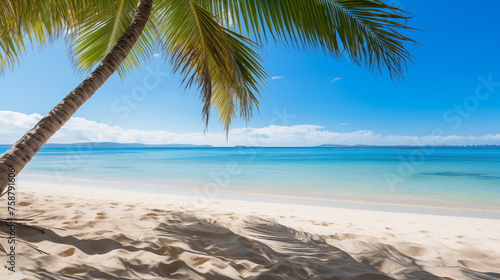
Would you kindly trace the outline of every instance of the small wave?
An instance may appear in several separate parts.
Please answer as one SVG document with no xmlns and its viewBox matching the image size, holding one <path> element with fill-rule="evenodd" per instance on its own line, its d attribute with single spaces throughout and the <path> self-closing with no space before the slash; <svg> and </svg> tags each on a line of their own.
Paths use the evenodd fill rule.
<svg viewBox="0 0 500 280">
<path fill-rule="evenodd" d="M 449 172 L 422 172 L 417 175 L 429 176 L 433 176 L 454 177 L 464 177 L 476 179 L 489 180 L 500 180 L 500 176 L 492 175 L 485 173 L 462 172 L 453 172 L 447 171 Z"/>
</svg>

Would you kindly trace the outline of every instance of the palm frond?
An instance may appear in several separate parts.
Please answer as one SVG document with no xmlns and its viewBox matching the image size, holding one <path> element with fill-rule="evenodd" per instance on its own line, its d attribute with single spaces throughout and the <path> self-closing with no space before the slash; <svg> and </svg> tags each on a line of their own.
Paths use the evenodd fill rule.
<svg viewBox="0 0 500 280">
<path fill-rule="evenodd" d="M 158 30 L 161 35 L 162 48 L 169 61 L 173 64 L 174 72 L 179 71 L 184 78 L 183 82 L 189 87 L 194 84 L 198 85 L 204 106 L 202 112 L 204 118 L 207 124 L 211 105 L 216 108 L 219 118 L 227 132 L 232 119 L 236 116 L 238 110 L 241 118 L 247 119 L 251 116 L 253 105 L 258 106 L 258 101 L 254 93 L 259 91 L 261 83 L 265 80 L 266 72 L 260 64 L 261 59 L 253 49 L 257 46 L 252 41 L 221 26 L 208 11 L 193 0 L 177 0 L 175 1 L 160 1 L 158 8 Z"/>
<path fill-rule="evenodd" d="M 5 0 L 0 2 L 0 72 L 3 72 L 7 69 L 13 69 L 21 55 L 26 52 L 26 46 L 37 47 L 42 46 L 56 38 L 67 34 L 69 30 L 75 29 L 79 22 L 91 14 L 97 14 L 107 5 L 107 1 L 103 0 L 60 0 L 56 1 L 50 0 Z"/>
<path fill-rule="evenodd" d="M 377 73 L 387 68 L 392 78 L 401 77 L 411 56 L 404 43 L 413 41 L 400 32 L 412 29 L 406 26 L 404 11 L 385 4 L 377 0 L 155 0 L 152 13 L 145 29 L 118 71 L 122 77 L 131 70 L 137 68 L 159 48 L 164 52 L 164 56 L 183 77 L 186 87 L 198 85 L 203 104 L 203 117 L 208 124 L 210 108 L 214 106 L 227 132 L 232 119 L 238 115 L 247 120 L 251 115 L 254 105 L 258 105 L 257 95 L 266 77 L 261 58 L 255 51 L 259 44 L 268 40 L 305 50 L 318 50 L 337 58 L 347 56 L 356 64 L 363 65 Z M 131 23 L 138 0 L 2 0 L 0 4 L 0 72 L 13 68 L 28 46 L 41 46 L 60 36 L 68 36 L 75 64 L 81 71 L 89 71 L 105 57 Z"/>
<path fill-rule="evenodd" d="M 299 49 L 310 49 L 319 50 L 339 59 L 345 52 L 355 64 L 363 64 L 372 71 L 379 72 L 384 68 L 388 69 L 391 77 L 398 78 L 402 76 L 407 64 L 412 58 L 408 50 L 404 47 L 403 42 L 414 42 L 400 33 L 401 30 L 412 30 L 405 24 L 408 17 L 403 15 L 404 11 L 385 4 L 377 0 L 306 0 L 299 1 L 279 0 L 196 0 L 199 4 L 218 16 L 218 21 L 225 25 L 234 24 L 234 28 L 261 42 L 270 38 L 276 42 L 287 44 Z"/>
<path fill-rule="evenodd" d="M 106 56 L 116 44 L 125 31 L 130 25 L 139 0 L 114 0 L 107 3 L 105 7 L 102 7 L 100 12 L 89 16 L 69 35 L 74 40 L 71 42 L 72 54 L 75 60 L 75 66 L 80 70 L 84 72 L 88 72 Z M 118 68 L 118 73 L 122 78 L 127 72 L 139 67 L 143 61 L 151 57 L 155 48 L 155 32 L 156 28 L 153 24 L 153 20 L 151 18 L 139 39 L 134 45 L 131 51 L 125 60 Z"/>
</svg>

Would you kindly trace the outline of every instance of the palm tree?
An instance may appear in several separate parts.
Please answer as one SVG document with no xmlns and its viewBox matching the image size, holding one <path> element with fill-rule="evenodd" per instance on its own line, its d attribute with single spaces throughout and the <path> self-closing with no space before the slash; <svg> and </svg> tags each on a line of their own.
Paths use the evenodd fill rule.
<svg viewBox="0 0 500 280">
<path fill-rule="evenodd" d="M 208 124 L 210 108 L 214 107 L 227 133 L 231 122 L 237 114 L 247 120 L 258 103 L 257 97 L 267 76 L 255 49 L 270 41 L 304 50 L 320 51 L 335 58 L 347 57 L 356 64 L 362 65 L 377 73 L 387 68 L 392 78 L 400 78 L 411 56 L 402 43 L 413 41 L 401 34 L 399 30 L 410 29 L 405 23 L 404 11 L 387 5 L 377 0 L 57 0 L 3 0 L 0 4 L 0 72 L 14 68 L 19 56 L 25 51 L 25 45 L 41 46 L 59 37 L 66 37 L 76 68 L 91 74 L 8 150 L 0 156 L 0 194 L 9 183 L 9 173 L 18 174 L 37 152 L 71 117 L 116 70 L 122 78 L 131 70 L 139 67 L 157 51 L 161 51 L 173 67 L 173 72 L 178 72 L 183 76 L 186 87 L 197 86 L 203 103 L 203 117 Z"/>
</svg>

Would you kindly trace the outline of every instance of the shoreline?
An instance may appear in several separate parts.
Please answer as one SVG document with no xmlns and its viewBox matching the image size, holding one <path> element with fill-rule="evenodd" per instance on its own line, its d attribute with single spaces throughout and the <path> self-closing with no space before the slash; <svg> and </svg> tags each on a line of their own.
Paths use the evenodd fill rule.
<svg viewBox="0 0 500 280">
<path fill-rule="evenodd" d="M 161 184 L 134 182 L 127 182 L 111 180 L 100 180 L 70 177 L 33 174 L 21 174 L 22 178 L 21 182 L 36 183 L 34 179 L 42 179 L 42 183 L 77 186 L 90 187 L 101 189 L 121 190 L 142 193 L 142 192 L 172 195 L 179 195 L 200 198 L 204 200 L 222 199 L 261 202 L 319 206 L 338 208 L 368 210 L 404 213 L 437 215 L 480 218 L 496 219 L 500 219 L 500 209 L 440 205 L 431 205 L 404 202 L 405 203 L 397 203 L 386 201 L 371 201 L 356 199 L 341 198 L 337 199 L 317 197 L 309 197 L 271 193 L 263 193 L 246 191 L 232 190 L 221 188 L 217 189 L 215 193 L 205 194 L 204 188 L 198 187 L 182 186 Z M 55 183 L 50 179 L 62 178 L 65 182 Z M 141 191 L 136 188 L 141 186 Z M 43 179 L 49 179 L 44 182 Z"/>
<path fill-rule="evenodd" d="M 32 230 L 18 228 L 17 236 L 48 254 L 41 254 L 23 244 L 18 245 L 18 271 L 12 274 L 0 267 L 0 276 L 6 275 L 10 279 L 156 279 L 166 277 L 176 279 L 330 279 L 443 279 L 499 279 L 500 271 L 497 261 L 500 257 L 500 223 L 493 219 L 417 214 L 277 203 L 247 201 L 216 198 L 207 206 L 199 207 L 193 205 L 192 197 L 180 195 L 151 193 L 67 185 L 20 182 L 17 195 L 18 217 L 37 216 L 30 224 L 45 228 L 45 234 Z"/>
</svg>

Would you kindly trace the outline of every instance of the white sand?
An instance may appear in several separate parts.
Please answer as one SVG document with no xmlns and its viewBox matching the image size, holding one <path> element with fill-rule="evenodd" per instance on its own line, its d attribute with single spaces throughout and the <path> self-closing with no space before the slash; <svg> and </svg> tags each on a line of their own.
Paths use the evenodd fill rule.
<svg viewBox="0 0 500 280">
<path fill-rule="evenodd" d="M 12 273 L 5 269 L 7 258 L 1 253 L 0 279 L 369 279 L 500 279 L 500 220 L 371 211 L 297 205 L 251 202 L 232 200 L 213 200 L 207 208 L 195 208 L 192 197 L 141 193 L 25 182 L 17 188 L 23 190 L 17 194 L 17 208 L 18 218 L 40 213 L 31 224 L 47 229 L 44 235 L 32 229 L 17 228 L 17 239 L 23 239 L 49 254 L 44 255 L 23 244 L 17 244 L 16 272 Z M 0 201 L 0 212 L 5 217 L 6 202 L 3 197 Z M 0 239 L 3 248 L 8 248 L 7 239 Z M 5 225 L 0 230 L 6 232 Z"/>
</svg>

